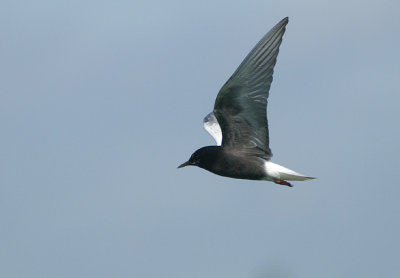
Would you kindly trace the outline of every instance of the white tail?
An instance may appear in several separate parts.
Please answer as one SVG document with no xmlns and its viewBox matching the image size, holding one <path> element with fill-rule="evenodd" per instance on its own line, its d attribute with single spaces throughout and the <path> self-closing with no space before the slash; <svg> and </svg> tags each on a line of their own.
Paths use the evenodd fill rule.
<svg viewBox="0 0 400 278">
<path fill-rule="evenodd" d="M 266 161 L 265 164 L 265 168 L 267 175 L 273 179 L 277 179 L 293 181 L 302 181 L 312 179 L 316 179 L 313 177 L 308 177 L 306 176 L 289 169 L 282 166 L 274 163 L 270 161 Z"/>
</svg>

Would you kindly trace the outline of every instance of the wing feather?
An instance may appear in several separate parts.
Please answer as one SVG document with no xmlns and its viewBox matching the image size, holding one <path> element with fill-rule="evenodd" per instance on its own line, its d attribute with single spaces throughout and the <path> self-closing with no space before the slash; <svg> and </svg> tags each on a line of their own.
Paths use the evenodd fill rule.
<svg viewBox="0 0 400 278">
<path fill-rule="evenodd" d="M 205 117 L 203 121 L 203 125 L 206 131 L 213 137 L 216 142 L 217 146 L 221 146 L 222 142 L 222 134 L 221 129 L 215 116 L 213 112 L 211 112 Z"/>
<path fill-rule="evenodd" d="M 222 145 L 226 147 L 230 147 L 242 149 L 258 149 L 268 157 L 273 156 L 269 147 L 269 136 L 266 107 L 269 94 L 269 90 L 273 79 L 273 71 L 285 28 L 288 22 L 288 18 L 285 18 L 272 28 L 257 44 L 246 57 L 234 73 L 221 89 L 216 99 L 213 111 L 222 131 Z"/>
</svg>

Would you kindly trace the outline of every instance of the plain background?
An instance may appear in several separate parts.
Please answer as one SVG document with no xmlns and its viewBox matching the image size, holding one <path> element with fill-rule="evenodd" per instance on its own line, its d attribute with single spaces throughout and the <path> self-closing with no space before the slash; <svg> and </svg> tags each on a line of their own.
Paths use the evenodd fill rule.
<svg viewBox="0 0 400 278">
<path fill-rule="evenodd" d="M 0 12 L 0 277 L 60 278 L 65 277 L 182 277 L 277 278 L 400 277 L 399 205 L 400 127 L 399 123 L 400 81 L 400 2 L 396 0 L 295 1 L 1 1 Z M 294 189 L 269 183 L 223 178 L 194 167 L 176 170 L 196 149 L 214 142 L 202 128 L 202 118 L 211 111 L 218 91 L 258 40 L 286 15 L 290 19 L 275 69 L 268 110 L 273 161 L 306 175 L 317 176 L 317 180 L 294 183 Z"/>
</svg>

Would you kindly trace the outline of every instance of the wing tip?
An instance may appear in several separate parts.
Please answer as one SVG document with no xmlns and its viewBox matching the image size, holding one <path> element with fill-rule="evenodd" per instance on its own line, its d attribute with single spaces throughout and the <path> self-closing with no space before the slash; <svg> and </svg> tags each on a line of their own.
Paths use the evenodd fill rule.
<svg viewBox="0 0 400 278">
<path fill-rule="evenodd" d="M 281 26 L 286 26 L 287 25 L 289 21 L 289 17 L 286 17 L 284 18 L 276 25 Z"/>
</svg>

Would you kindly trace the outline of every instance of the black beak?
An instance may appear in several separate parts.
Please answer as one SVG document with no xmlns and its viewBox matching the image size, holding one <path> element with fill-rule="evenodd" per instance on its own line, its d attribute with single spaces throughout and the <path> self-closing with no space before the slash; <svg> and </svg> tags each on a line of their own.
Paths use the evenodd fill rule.
<svg viewBox="0 0 400 278">
<path fill-rule="evenodd" d="M 177 167 L 179 168 L 183 168 L 183 167 L 191 165 L 192 164 L 188 161 L 184 163 Z"/>
</svg>

